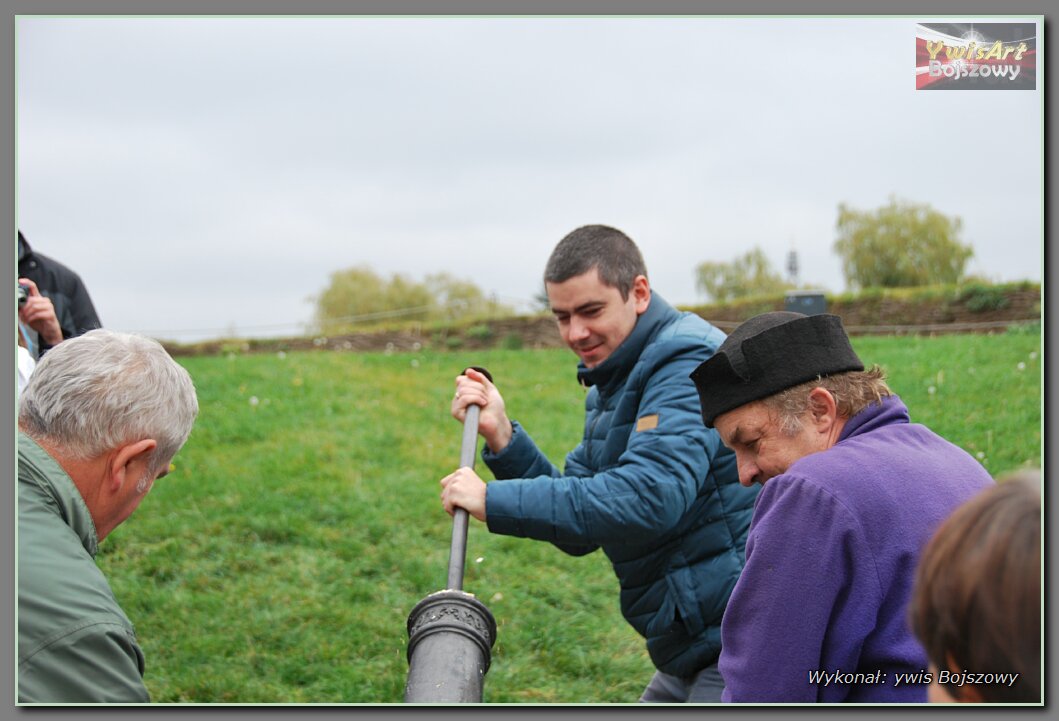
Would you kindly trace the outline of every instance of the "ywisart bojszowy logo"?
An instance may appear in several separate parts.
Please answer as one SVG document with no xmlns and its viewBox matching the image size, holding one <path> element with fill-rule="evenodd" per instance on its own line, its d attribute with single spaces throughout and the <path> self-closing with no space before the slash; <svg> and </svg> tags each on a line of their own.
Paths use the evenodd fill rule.
<svg viewBox="0 0 1059 721">
<path fill-rule="evenodd" d="M 1009 22 L 1005 23 L 920 24 L 916 25 L 916 90 L 1017 90 L 1036 89 L 1036 23 Z"/>
</svg>

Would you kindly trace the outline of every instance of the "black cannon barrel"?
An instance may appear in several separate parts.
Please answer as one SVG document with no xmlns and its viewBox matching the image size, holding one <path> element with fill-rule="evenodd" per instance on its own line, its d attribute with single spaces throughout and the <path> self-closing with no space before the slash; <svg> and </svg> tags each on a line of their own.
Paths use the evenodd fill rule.
<svg viewBox="0 0 1059 721">
<path fill-rule="evenodd" d="M 469 515 L 465 509 L 457 508 L 453 515 L 453 526 L 446 589 L 429 595 L 417 604 L 408 617 L 407 626 L 409 641 L 407 654 L 409 667 L 404 699 L 406 703 L 481 703 L 485 675 L 491 663 L 491 650 L 496 638 L 496 623 L 488 608 L 471 594 L 462 591 Z M 468 406 L 464 423 L 459 466 L 473 468 L 477 449 L 477 438 L 480 406 Z M 491 381 L 492 377 L 484 368 L 474 367 Z"/>
<path fill-rule="evenodd" d="M 408 620 L 409 645 L 408 650 L 409 669 L 404 698 L 406 703 L 481 703 L 485 675 L 490 666 L 492 646 L 496 637 L 496 623 L 488 609 L 472 595 L 459 590 L 444 590 L 427 596 L 412 611 Z"/>
</svg>

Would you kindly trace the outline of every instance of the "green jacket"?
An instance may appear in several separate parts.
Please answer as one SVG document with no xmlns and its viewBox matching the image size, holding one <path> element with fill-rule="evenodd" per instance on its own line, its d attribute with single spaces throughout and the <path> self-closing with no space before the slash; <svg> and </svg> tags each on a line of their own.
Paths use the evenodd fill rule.
<svg viewBox="0 0 1059 721">
<path fill-rule="evenodd" d="M 94 560 L 98 545 L 96 530 L 88 509 L 71 478 L 36 442 L 19 432 L 18 441 L 18 607 L 18 661 L 17 678 L 19 703 L 145 703 L 151 701 L 143 682 L 144 658 L 131 625 Z"/>
</svg>

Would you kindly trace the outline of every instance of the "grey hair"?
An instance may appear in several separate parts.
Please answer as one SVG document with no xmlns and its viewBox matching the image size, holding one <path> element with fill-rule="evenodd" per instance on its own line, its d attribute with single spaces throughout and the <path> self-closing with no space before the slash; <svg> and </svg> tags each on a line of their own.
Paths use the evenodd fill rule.
<svg viewBox="0 0 1059 721">
<path fill-rule="evenodd" d="M 141 336 L 97 328 L 81 336 L 64 341 L 50 350 L 38 363 L 19 399 L 18 423 L 21 430 L 34 439 L 48 441 L 73 458 L 91 459 L 138 439 L 153 438 L 158 443 L 151 460 L 156 472 L 173 457 L 189 437 L 199 407 L 191 375 L 174 361 L 157 341 Z"/>
<path fill-rule="evenodd" d="M 637 275 L 647 276 L 646 266 L 638 248 L 632 240 L 620 230 L 604 225 L 587 225 L 576 229 L 563 238 L 553 251 L 546 265 L 544 276 L 545 283 L 559 283 L 597 268 L 603 283 L 619 290 L 623 300 L 627 300 Z"/>
<path fill-rule="evenodd" d="M 828 391 L 835 400 L 838 416 L 845 418 L 851 418 L 872 403 L 879 403 L 892 393 L 885 381 L 885 372 L 877 365 L 865 371 L 851 371 L 834 374 L 788 388 L 763 400 L 764 404 L 775 417 L 775 421 L 780 431 L 787 436 L 797 435 L 803 427 L 805 418 L 810 409 L 810 392 L 819 386 Z"/>
</svg>

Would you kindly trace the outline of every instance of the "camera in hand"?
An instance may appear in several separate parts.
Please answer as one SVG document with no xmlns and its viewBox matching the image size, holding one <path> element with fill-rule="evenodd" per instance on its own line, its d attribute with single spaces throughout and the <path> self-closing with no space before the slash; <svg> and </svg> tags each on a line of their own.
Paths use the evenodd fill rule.
<svg viewBox="0 0 1059 721">
<path fill-rule="evenodd" d="M 27 285 L 19 283 L 18 286 L 18 305 L 19 307 L 23 306 L 26 302 L 28 298 L 29 294 L 29 288 Z"/>
</svg>

